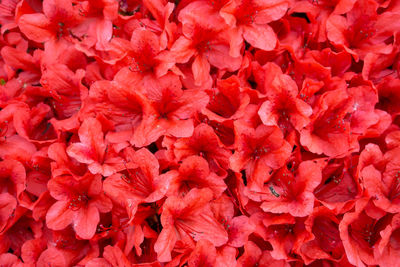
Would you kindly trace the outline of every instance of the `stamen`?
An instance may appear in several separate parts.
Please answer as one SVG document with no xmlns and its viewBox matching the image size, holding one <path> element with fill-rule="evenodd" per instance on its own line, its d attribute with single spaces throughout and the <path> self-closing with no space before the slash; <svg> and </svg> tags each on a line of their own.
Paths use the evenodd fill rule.
<svg viewBox="0 0 400 267">
<path fill-rule="evenodd" d="M 270 148 L 265 146 L 266 147 L 258 147 L 253 151 L 253 155 L 250 157 L 255 160 L 260 159 L 261 156 L 270 152 Z"/>
<path fill-rule="evenodd" d="M 80 194 L 71 199 L 70 203 L 69 204 L 69 209 L 76 211 L 85 206 L 86 206 L 89 200 L 88 195 L 87 197 L 86 193 L 81 193 L 83 194 Z"/>
</svg>

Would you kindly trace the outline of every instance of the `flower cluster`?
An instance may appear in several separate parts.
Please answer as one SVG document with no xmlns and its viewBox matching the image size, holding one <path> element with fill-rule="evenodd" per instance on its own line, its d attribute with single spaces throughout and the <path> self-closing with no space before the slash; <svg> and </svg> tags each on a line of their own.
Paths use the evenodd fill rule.
<svg viewBox="0 0 400 267">
<path fill-rule="evenodd" d="M 219 267 L 276 266 L 287 267 L 318 266 L 399 266 L 400 253 L 400 1 L 393 0 L 157 0 L 0 0 L 0 266 L 43 266 L 132 267 L 215 266 Z"/>
</svg>

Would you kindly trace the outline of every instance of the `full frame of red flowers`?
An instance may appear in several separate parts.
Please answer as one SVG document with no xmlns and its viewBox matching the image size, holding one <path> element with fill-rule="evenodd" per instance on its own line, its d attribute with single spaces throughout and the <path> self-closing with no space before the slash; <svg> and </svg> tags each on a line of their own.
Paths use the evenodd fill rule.
<svg viewBox="0 0 400 267">
<path fill-rule="evenodd" d="M 243 266 L 296 267 L 400 266 L 400 0 L 139 0 L 0 0 L 0 267 L 51 266 L 123 267 L 140 266 L 239 267 Z"/>
</svg>

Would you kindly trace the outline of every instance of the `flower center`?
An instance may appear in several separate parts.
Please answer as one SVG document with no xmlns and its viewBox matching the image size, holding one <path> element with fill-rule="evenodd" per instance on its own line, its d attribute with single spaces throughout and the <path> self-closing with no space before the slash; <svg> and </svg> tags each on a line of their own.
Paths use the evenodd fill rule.
<svg viewBox="0 0 400 267">
<path fill-rule="evenodd" d="M 211 48 L 211 40 L 215 40 L 214 39 L 216 35 L 216 32 L 202 27 L 197 26 L 194 30 L 194 33 L 192 39 L 193 47 L 197 50 L 198 54 L 202 54 L 205 52 L 209 51 Z"/>
<path fill-rule="evenodd" d="M 246 25 L 254 23 L 256 17 L 258 13 L 257 7 L 255 5 L 252 0 L 244 0 L 238 7 L 235 12 L 235 16 L 237 20 L 237 24 L 240 25 Z"/>
<path fill-rule="evenodd" d="M 89 200 L 89 197 L 85 194 L 87 193 L 82 193 L 77 195 L 73 198 L 72 198 L 69 204 L 69 209 L 76 211 L 80 209 L 81 208 L 86 206 Z"/>
<path fill-rule="evenodd" d="M 350 26 L 347 33 L 349 37 L 349 41 L 351 45 L 351 47 L 358 47 L 361 43 L 366 41 L 372 37 L 376 33 L 376 29 L 374 28 L 374 24 L 367 16 L 363 16 L 353 25 Z"/>
<path fill-rule="evenodd" d="M 151 70 L 153 66 L 152 65 L 140 60 L 140 59 L 133 58 L 131 66 L 129 66 L 129 70 L 131 70 L 133 72 L 137 72 L 142 73 L 147 72 Z"/>
<path fill-rule="evenodd" d="M 67 33 L 65 27 L 64 29 L 65 24 L 62 22 L 58 22 L 57 25 L 57 38 L 60 39 L 63 35 Z"/>
<path fill-rule="evenodd" d="M 127 167 L 125 162 L 124 164 L 126 169 L 126 170 L 123 171 L 121 175 L 121 179 L 131 186 L 134 191 L 138 194 L 142 196 L 148 196 L 151 192 L 152 185 L 149 182 L 146 176 L 140 168 L 137 168 L 133 170 Z"/>
<path fill-rule="evenodd" d="M 262 156 L 270 152 L 270 148 L 267 146 L 264 146 L 260 147 L 256 147 L 253 152 L 251 158 L 254 160 L 260 159 Z"/>
<path fill-rule="evenodd" d="M 293 224 L 289 224 L 285 223 L 287 224 L 274 225 L 270 226 L 270 228 L 272 231 L 273 235 L 277 237 L 278 238 L 282 238 L 287 235 L 289 234 L 293 234 L 294 232 L 294 226 Z"/>
</svg>

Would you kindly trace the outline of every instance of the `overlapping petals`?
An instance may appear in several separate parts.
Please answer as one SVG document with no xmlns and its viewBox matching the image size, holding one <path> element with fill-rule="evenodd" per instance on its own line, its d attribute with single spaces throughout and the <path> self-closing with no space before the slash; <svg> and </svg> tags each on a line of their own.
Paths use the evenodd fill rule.
<svg viewBox="0 0 400 267">
<path fill-rule="evenodd" d="M 0 0 L 0 266 L 176 267 L 309 266 L 371 266 L 394 267 L 399 264 L 400 250 L 400 6 L 397 0 L 180 0 Z"/>
</svg>

